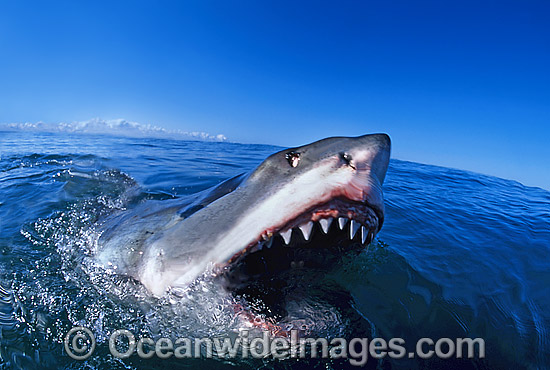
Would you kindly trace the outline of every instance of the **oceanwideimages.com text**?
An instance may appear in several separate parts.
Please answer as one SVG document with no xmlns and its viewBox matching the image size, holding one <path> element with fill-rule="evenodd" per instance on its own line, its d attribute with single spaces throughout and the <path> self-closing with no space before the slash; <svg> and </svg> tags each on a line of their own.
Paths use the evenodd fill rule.
<svg viewBox="0 0 550 370">
<path fill-rule="evenodd" d="M 122 359 L 137 356 L 144 359 L 155 358 L 163 359 L 174 358 L 264 358 L 271 357 L 276 359 L 297 358 L 347 359 L 353 366 L 364 366 L 370 358 L 377 360 L 386 357 L 394 359 L 413 358 L 429 359 L 435 356 L 442 359 L 459 358 L 485 358 L 485 341 L 481 338 L 421 338 L 410 349 L 403 338 L 354 338 L 350 339 L 340 338 L 300 338 L 298 330 L 291 330 L 287 336 L 274 336 L 265 330 L 260 336 L 256 330 L 253 334 L 247 330 L 242 330 L 233 337 L 193 338 L 161 338 L 137 337 L 129 330 L 121 329 L 112 333 L 108 341 L 109 351 L 114 357 Z M 83 360 L 92 356 L 96 346 L 95 336 L 89 328 L 75 327 L 67 333 L 64 343 L 67 354 L 74 359 Z"/>
</svg>

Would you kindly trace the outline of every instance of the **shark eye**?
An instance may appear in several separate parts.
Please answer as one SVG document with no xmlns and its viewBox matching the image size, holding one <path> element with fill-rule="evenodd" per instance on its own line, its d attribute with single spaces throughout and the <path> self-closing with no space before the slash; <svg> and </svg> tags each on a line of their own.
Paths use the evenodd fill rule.
<svg viewBox="0 0 550 370">
<path fill-rule="evenodd" d="M 342 152 L 344 153 L 340 153 L 340 156 L 343 161 L 346 165 L 351 167 L 355 169 L 355 167 L 352 161 L 352 157 L 350 154 L 346 153 Z"/>
<path fill-rule="evenodd" d="M 289 163 L 291 167 L 295 167 L 298 165 L 300 158 L 300 153 L 292 151 L 292 152 L 287 153 L 285 157 Z"/>
</svg>

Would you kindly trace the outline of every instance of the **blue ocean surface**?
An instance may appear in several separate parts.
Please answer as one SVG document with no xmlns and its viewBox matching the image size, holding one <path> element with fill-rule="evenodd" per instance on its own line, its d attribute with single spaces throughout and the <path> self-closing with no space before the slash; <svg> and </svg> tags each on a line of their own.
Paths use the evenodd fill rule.
<svg viewBox="0 0 550 370">
<path fill-rule="evenodd" d="M 241 173 L 250 171 L 269 155 L 282 148 L 263 145 L 51 133 L 21 132 L 0 132 L 0 369 L 59 369 L 244 368 L 354 368 L 346 361 L 331 359 L 138 359 L 117 359 L 108 352 L 108 335 L 124 327 L 137 335 L 206 337 L 227 336 L 238 331 L 240 323 L 234 313 L 235 297 L 222 292 L 212 281 L 197 281 L 183 297 L 155 298 L 143 292 L 138 283 L 94 267 L 92 260 L 94 226 L 111 213 L 124 211 L 149 200 L 192 199 L 201 191 Z M 550 368 L 550 192 L 511 181 L 470 172 L 392 159 L 384 185 L 386 212 L 384 226 L 369 249 L 343 259 L 327 272 L 323 288 L 294 299 L 293 317 L 317 336 L 404 338 L 408 348 L 421 338 L 484 338 L 486 358 L 368 359 L 370 368 L 397 369 L 525 369 Z M 97 339 L 96 352 L 82 362 L 67 356 L 63 342 L 66 334 L 74 326 L 90 327 Z"/>
</svg>

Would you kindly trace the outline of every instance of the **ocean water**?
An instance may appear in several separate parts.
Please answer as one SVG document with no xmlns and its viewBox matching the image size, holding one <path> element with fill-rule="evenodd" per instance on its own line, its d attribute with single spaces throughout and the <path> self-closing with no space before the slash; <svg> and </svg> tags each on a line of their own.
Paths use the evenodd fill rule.
<svg viewBox="0 0 550 370">
<path fill-rule="evenodd" d="M 260 145 L 87 135 L 10 132 L 0 132 L 0 369 L 38 369 L 231 368 L 310 368 L 329 369 L 352 368 L 348 361 L 312 359 L 224 359 L 117 359 L 108 353 L 108 336 L 121 327 L 141 336 L 172 336 L 205 337 L 226 336 L 237 332 L 243 324 L 233 310 L 239 300 L 206 277 L 195 282 L 183 296 L 151 297 L 135 281 L 103 271 L 92 263 L 93 228 L 110 214 L 132 208 L 147 200 L 194 199 L 201 191 L 257 166 L 266 156 L 282 148 Z M 342 258 L 331 270 L 314 279 L 308 289 L 294 291 L 287 308 L 293 323 L 300 322 L 313 335 L 324 337 L 403 337 L 408 348 L 421 338 L 483 338 L 487 347 L 485 359 L 369 359 L 367 367 L 389 369 L 520 369 L 550 368 L 550 192 L 511 181 L 464 171 L 392 159 L 384 185 L 386 222 L 368 251 Z M 92 329 L 97 339 L 97 349 L 89 359 L 78 362 L 67 355 L 62 341 L 71 327 L 80 325 Z"/>
</svg>

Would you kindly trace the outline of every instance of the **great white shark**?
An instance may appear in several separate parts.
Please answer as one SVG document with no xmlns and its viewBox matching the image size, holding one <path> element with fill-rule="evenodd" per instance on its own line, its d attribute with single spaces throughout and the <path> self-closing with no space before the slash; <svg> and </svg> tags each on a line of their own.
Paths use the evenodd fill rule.
<svg viewBox="0 0 550 370">
<path fill-rule="evenodd" d="M 325 250 L 341 252 L 350 249 L 357 249 L 369 244 L 381 228 L 384 220 L 384 204 L 382 187 L 390 157 L 390 137 L 385 134 L 372 134 L 356 137 L 330 137 L 307 145 L 282 150 L 270 156 L 250 173 L 234 177 L 207 191 L 192 203 L 181 204 L 162 201 L 152 204 L 146 202 L 132 210 L 114 216 L 102 226 L 97 242 L 96 259 L 102 265 L 139 280 L 153 294 L 159 297 L 171 289 L 186 286 L 211 267 L 224 281 L 228 288 L 238 288 L 256 277 L 268 276 L 282 270 L 323 264 Z"/>
</svg>

